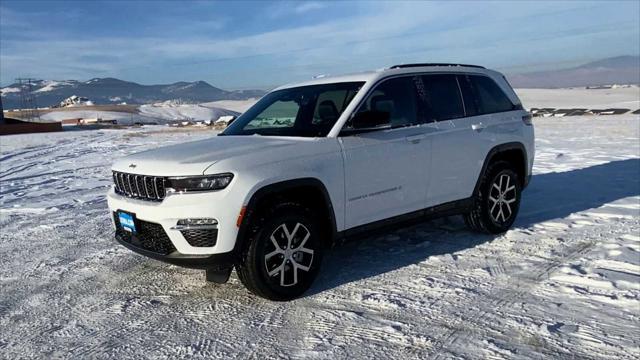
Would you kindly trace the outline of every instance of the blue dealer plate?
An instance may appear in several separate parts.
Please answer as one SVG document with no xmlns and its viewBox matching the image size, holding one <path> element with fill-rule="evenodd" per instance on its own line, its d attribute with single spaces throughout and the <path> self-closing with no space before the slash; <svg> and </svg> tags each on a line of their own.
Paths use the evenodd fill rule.
<svg viewBox="0 0 640 360">
<path fill-rule="evenodd" d="M 134 215 L 120 211 L 117 212 L 121 228 L 126 231 L 133 233 L 136 233 L 136 231 Z"/>
</svg>

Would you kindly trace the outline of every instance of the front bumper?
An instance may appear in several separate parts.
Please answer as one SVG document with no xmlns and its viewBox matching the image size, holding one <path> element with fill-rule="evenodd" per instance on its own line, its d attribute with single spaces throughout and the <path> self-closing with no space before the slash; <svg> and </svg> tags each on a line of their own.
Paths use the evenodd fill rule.
<svg viewBox="0 0 640 360">
<path fill-rule="evenodd" d="M 233 191 L 223 191 L 177 194 L 167 196 L 162 202 L 156 202 L 130 198 L 117 194 L 111 189 L 106 196 L 111 214 L 121 210 L 135 215 L 136 220 L 153 224 L 161 227 L 175 249 L 175 253 L 166 255 L 150 252 L 156 256 L 150 256 L 148 249 L 128 243 L 124 245 L 135 251 L 151 257 L 162 256 L 164 261 L 173 262 L 178 256 L 182 259 L 200 259 L 217 255 L 231 254 L 234 249 L 238 232 L 237 219 L 241 209 L 242 200 L 236 201 Z M 174 228 L 180 220 L 190 218 L 215 218 L 218 222 L 217 237 L 213 246 L 192 246 L 180 230 Z M 122 243 L 122 239 L 117 239 Z"/>
<path fill-rule="evenodd" d="M 118 242 L 129 249 L 135 252 L 148 257 L 175 265 L 190 268 L 199 269 L 222 268 L 227 268 L 233 266 L 237 262 L 233 251 L 227 253 L 223 253 L 208 255 L 188 255 L 182 254 L 177 251 L 167 254 L 163 254 L 147 250 L 141 247 L 135 245 L 116 231 L 115 237 Z"/>
</svg>

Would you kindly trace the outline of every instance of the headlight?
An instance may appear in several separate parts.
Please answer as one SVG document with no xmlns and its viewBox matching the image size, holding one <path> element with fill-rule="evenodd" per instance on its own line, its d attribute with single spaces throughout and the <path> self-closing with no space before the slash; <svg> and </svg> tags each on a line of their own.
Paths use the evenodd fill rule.
<svg viewBox="0 0 640 360">
<path fill-rule="evenodd" d="M 233 178 L 233 174 L 227 173 L 223 174 L 210 175 L 202 176 L 176 177 L 168 177 L 166 187 L 172 189 L 177 192 L 204 191 L 218 190 L 226 188 Z"/>
</svg>

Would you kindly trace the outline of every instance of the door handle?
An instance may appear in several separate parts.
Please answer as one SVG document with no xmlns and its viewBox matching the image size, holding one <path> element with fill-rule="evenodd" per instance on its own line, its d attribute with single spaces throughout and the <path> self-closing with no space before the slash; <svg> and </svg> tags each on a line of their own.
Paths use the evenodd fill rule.
<svg viewBox="0 0 640 360">
<path fill-rule="evenodd" d="M 407 136 L 406 139 L 407 141 L 413 144 L 417 144 L 423 139 L 426 137 L 424 134 L 417 134 L 419 135 L 415 135 Z"/>
<path fill-rule="evenodd" d="M 474 124 L 471 125 L 472 130 L 479 132 L 486 128 L 486 125 L 481 122 L 480 123 Z"/>
</svg>

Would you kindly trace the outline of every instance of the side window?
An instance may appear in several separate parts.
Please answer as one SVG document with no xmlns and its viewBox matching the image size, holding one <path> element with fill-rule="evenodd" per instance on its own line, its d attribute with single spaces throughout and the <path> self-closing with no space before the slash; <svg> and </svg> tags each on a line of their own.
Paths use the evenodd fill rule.
<svg viewBox="0 0 640 360">
<path fill-rule="evenodd" d="M 351 100 L 357 92 L 353 90 L 333 90 L 331 91 L 326 91 L 319 94 L 317 99 L 312 121 L 312 124 L 316 125 L 329 124 L 333 125 L 342 113 Z"/>
<path fill-rule="evenodd" d="M 371 111 L 384 112 L 389 113 L 390 123 L 391 127 L 405 126 L 417 123 L 416 96 L 413 82 L 411 77 L 401 77 L 384 81 L 370 94 L 358 111 L 358 113 L 362 112 Z"/>
<path fill-rule="evenodd" d="M 472 85 L 470 77 L 466 75 L 458 75 L 457 77 L 460 87 L 462 95 L 465 108 L 466 116 L 475 116 L 479 114 L 479 103 L 478 99 L 474 94 Z"/>
<path fill-rule="evenodd" d="M 460 90 L 455 75 L 445 74 L 436 74 L 432 75 L 425 75 L 421 77 L 424 91 L 421 91 L 421 85 L 417 83 L 418 94 L 420 101 L 421 109 L 420 113 L 424 122 L 432 122 L 460 118 L 465 116 Z"/>
<path fill-rule="evenodd" d="M 503 112 L 513 110 L 515 108 L 513 104 L 499 86 L 491 79 L 485 76 L 469 75 L 476 97 L 477 96 L 480 114 L 485 114 Z"/>
</svg>

